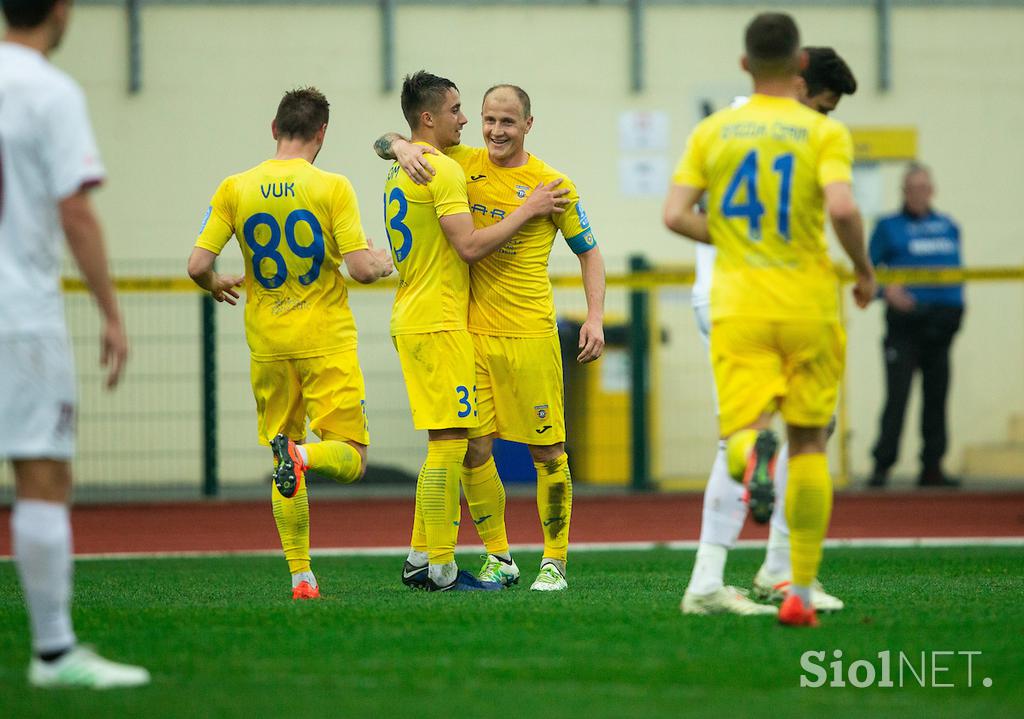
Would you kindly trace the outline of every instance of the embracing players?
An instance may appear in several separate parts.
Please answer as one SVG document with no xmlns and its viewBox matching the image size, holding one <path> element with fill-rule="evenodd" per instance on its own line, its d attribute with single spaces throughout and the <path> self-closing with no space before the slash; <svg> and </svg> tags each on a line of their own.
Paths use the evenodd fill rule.
<svg viewBox="0 0 1024 719">
<path fill-rule="evenodd" d="M 491 87 L 484 95 L 481 114 L 484 148 L 451 145 L 444 152 L 460 165 L 467 179 L 469 202 L 476 227 L 490 227 L 525 203 L 533 186 L 558 180 L 567 191 L 565 212 L 535 218 L 523 226 L 508 243 L 470 268 L 469 330 L 475 347 L 479 425 L 471 431 L 461 479 L 473 520 L 488 553 L 478 577 L 508 585 L 519 581 L 519 570 L 510 554 L 504 518 L 505 493 L 491 453 L 495 437 L 528 445 L 537 473 L 537 506 L 545 542 L 539 573 L 530 588 L 539 591 L 559 591 L 568 588 L 565 577 L 572 502 L 572 483 L 565 446 L 564 399 L 562 365 L 548 261 L 555 237 L 559 232 L 579 259 L 588 308 L 587 317 L 580 330 L 577 361 L 583 363 L 599 358 L 604 346 L 603 319 L 605 286 L 604 263 L 576 188 L 570 179 L 524 149 L 525 138 L 533 124 L 529 95 L 519 86 L 504 84 Z M 430 186 L 438 180 L 422 149 L 388 133 L 375 145 L 384 157 L 393 153 L 412 176 Z"/>
<path fill-rule="evenodd" d="M 459 490 L 470 432 L 476 433 L 481 420 L 476 402 L 480 389 L 473 340 L 467 328 L 470 316 L 470 263 L 477 263 L 504 246 L 525 227 L 563 211 L 568 190 L 558 188 L 561 178 L 530 176 L 535 183 L 521 188 L 524 201 L 493 215 L 492 222 L 473 224 L 464 169 L 448 156 L 436 156 L 436 174 L 428 184 L 417 184 L 397 162 L 389 170 L 385 187 L 385 219 L 394 258 L 401 280 L 394 304 L 391 331 L 400 360 L 416 429 L 428 429 L 428 451 L 418 479 L 411 551 L 402 570 L 405 584 L 434 590 L 461 589 L 502 589 L 504 583 L 480 580 L 457 567 L 454 558 L 461 509 Z M 466 124 L 457 87 L 449 80 L 421 71 L 404 79 L 401 105 L 416 145 L 440 152 L 459 145 L 462 127 Z"/>
</svg>

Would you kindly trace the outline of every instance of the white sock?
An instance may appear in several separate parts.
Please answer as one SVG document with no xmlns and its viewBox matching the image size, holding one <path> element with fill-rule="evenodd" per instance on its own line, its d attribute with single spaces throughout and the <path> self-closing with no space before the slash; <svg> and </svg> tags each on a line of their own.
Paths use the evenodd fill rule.
<svg viewBox="0 0 1024 719">
<path fill-rule="evenodd" d="M 809 587 L 791 584 L 789 588 L 790 592 L 800 597 L 805 607 L 811 607 L 811 588 Z"/>
<path fill-rule="evenodd" d="M 788 477 L 788 466 L 789 450 L 788 442 L 783 444 L 777 456 L 775 477 L 774 481 L 775 489 L 775 503 L 770 523 L 769 534 L 766 555 L 763 567 L 766 572 L 773 576 L 784 576 L 787 580 L 791 574 L 789 531 L 785 516 L 785 496 Z"/>
<path fill-rule="evenodd" d="M 308 453 L 305 447 L 301 444 L 297 444 L 296 448 L 301 458 L 304 465 L 308 467 L 309 461 L 308 457 Z"/>
<path fill-rule="evenodd" d="M 701 542 L 698 547 L 694 568 L 686 591 L 698 595 L 705 595 L 716 591 L 724 585 L 724 568 L 728 552 L 726 547 L 719 545 Z"/>
<path fill-rule="evenodd" d="M 421 567 L 428 564 L 428 552 L 419 551 L 412 549 L 409 553 L 406 561 L 416 567 Z"/>
<path fill-rule="evenodd" d="M 720 442 L 705 491 L 703 500 L 700 542 L 719 545 L 728 549 L 734 547 L 748 512 L 748 506 L 743 502 L 744 488 L 742 484 L 732 479 L 729 475 L 724 442 Z"/>
<path fill-rule="evenodd" d="M 444 587 L 450 585 L 455 581 L 458 574 L 458 568 L 456 562 L 453 561 L 445 564 L 429 564 L 428 577 L 439 587 Z"/>
<path fill-rule="evenodd" d="M 304 581 L 308 582 L 313 588 L 317 588 L 318 584 L 313 573 L 310 571 L 305 571 L 292 574 L 292 587 L 294 588 Z"/>
<path fill-rule="evenodd" d="M 490 553 L 495 557 L 503 561 L 504 563 L 509 564 L 512 562 L 512 558 L 510 552 L 505 552 L 503 553 Z"/>
<path fill-rule="evenodd" d="M 24 593 L 31 625 L 34 651 L 39 654 L 54 652 L 72 647 L 76 641 L 71 622 L 70 609 L 72 578 L 72 551 L 69 512 L 67 504 L 31 499 L 15 500 L 11 521 L 13 554 Z"/>
</svg>

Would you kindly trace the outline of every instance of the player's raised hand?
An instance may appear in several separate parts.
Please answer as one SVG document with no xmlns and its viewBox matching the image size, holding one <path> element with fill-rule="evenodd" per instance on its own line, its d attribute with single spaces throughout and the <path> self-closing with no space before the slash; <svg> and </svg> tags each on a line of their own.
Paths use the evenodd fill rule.
<svg viewBox="0 0 1024 719">
<path fill-rule="evenodd" d="M 588 320 L 581 327 L 579 337 L 579 346 L 580 352 L 577 358 L 577 362 L 581 364 L 592 362 L 601 356 L 605 343 L 603 328 L 602 322 L 595 320 Z"/>
<path fill-rule="evenodd" d="M 873 272 L 864 273 L 858 272 L 856 278 L 852 291 L 854 299 L 858 307 L 862 309 L 867 307 L 875 296 L 877 288 L 875 277 Z"/>
<path fill-rule="evenodd" d="M 113 389 L 118 383 L 127 360 L 128 354 L 128 342 L 123 326 L 119 320 L 107 320 L 104 324 L 100 342 L 101 349 L 100 362 L 101 366 L 107 369 L 106 388 Z"/>
<path fill-rule="evenodd" d="M 226 302 L 231 305 L 236 305 L 239 298 L 239 294 L 236 288 L 242 285 L 244 281 L 244 276 L 240 275 L 224 275 L 216 274 L 213 281 L 213 286 L 210 291 L 213 298 L 218 302 Z"/>
<path fill-rule="evenodd" d="M 549 183 L 539 183 L 524 203 L 523 207 L 527 209 L 531 217 L 537 217 L 564 212 L 565 208 L 570 201 L 565 197 L 569 192 L 569 188 L 560 188 L 563 178 L 557 178 Z"/>
<path fill-rule="evenodd" d="M 396 142 L 391 146 L 396 160 L 402 168 L 416 184 L 427 185 L 436 171 L 424 155 L 438 153 L 434 148 L 406 141 Z"/>
</svg>

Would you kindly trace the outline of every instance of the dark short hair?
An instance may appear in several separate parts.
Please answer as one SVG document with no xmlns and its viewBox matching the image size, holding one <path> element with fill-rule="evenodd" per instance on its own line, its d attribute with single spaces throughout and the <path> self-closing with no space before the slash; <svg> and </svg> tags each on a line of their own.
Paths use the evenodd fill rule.
<svg viewBox="0 0 1024 719">
<path fill-rule="evenodd" d="M 523 119 L 531 117 L 531 103 L 529 95 L 519 86 L 511 84 L 499 84 L 493 86 L 486 91 L 482 100 L 485 102 L 491 93 L 500 90 L 508 90 L 514 93 L 517 97 L 523 109 Z"/>
<path fill-rule="evenodd" d="M 59 0 L 2 0 L 2 7 L 4 16 L 9 27 L 21 29 L 29 29 L 37 27 L 42 24 Z"/>
<path fill-rule="evenodd" d="M 786 74 L 793 70 L 792 61 L 800 45 L 799 29 L 792 17 L 784 13 L 762 13 L 755 17 L 747 27 L 745 34 L 745 49 L 751 73 L 770 75 Z"/>
<path fill-rule="evenodd" d="M 424 70 L 420 70 L 404 78 L 401 94 L 401 105 L 403 113 L 411 129 L 417 129 L 420 121 L 420 114 L 425 111 L 434 112 L 439 110 L 449 89 L 459 90 L 452 80 L 434 75 Z"/>
<path fill-rule="evenodd" d="M 329 120 L 329 104 L 325 96 L 315 87 L 305 87 L 286 92 L 279 104 L 275 118 L 275 124 L 279 135 L 288 138 L 300 138 L 304 140 L 312 140 L 316 134 Z"/>
<path fill-rule="evenodd" d="M 808 96 L 815 96 L 826 90 L 830 90 L 838 95 L 853 95 L 857 88 L 857 82 L 851 70 L 845 61 L 830 47 L 805 47 L 804 51 L 808 54 L 808 64 L 802 75 L 807 87 Z"/>
</svg>

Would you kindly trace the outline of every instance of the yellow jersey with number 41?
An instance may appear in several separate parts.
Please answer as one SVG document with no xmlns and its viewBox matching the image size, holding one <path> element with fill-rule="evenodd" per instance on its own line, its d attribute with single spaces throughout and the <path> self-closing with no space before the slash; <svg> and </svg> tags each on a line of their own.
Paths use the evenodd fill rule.
<svg viewBox="0 0 1024 719">
<path fill-rule="evenodd" d="M 253 359 L 260 361 L 320 356 L 355 349 L 357 342 L 355 323 L 347 301 L 347 289 L 339 267 L 343 254 L 368 248 L 361 224 L 356 196 L 348 178 L 317 169 L 303 158 L 267 161 L 251 169 L 225 179 L 214 194 L 195 245 L 218 254 L 234 234 L 238 239 L 245 265 L 245 313 L 246 335 Z"/>
<path fill-rule="evenodd" d="M 451 215 L 469 213 L 465 176 L 457 163 L 444 155 L 430 155 L 430 161 L 437 172 L 427 185 L 416 185 L 396 162 L 387 173 L 384 197 L 385 222 L 394 261 L 400 279 L 394 302 L 391 321 L 391 336 L 466 329 L 469 297 L 469 268 L 449 242 L 440 225 L 440 218 Z"/>
<path fill-rule="evenodd" d="M 711 242 L 717 249 L 711 296 L 711 319 L 737 316 L 781 320 L 838 320 L 838 278 L 828 254 L 824 233 L 824 187 L 831 183 L 852 183 L 853 143 L 848 129 L 839 122 L 804 106 L 794 99 L 754 94 L 745 105 L 720 111 L 703 120 L 692 133 L 673 177 L 673 183 L 707 190 L 708 226 Z"/>
<path fill-rule="evenodd" d="M 552 287 L 548 273 L 548 263 L 555 236 L 560 231 L 572 251 L 578 255 L 595 248 L 596 242 L 575 186 L 570 179 L 532 154 L 521 167 L 506 168 L 491 163 L 486 149 L 459 145 L 446 149 L 446 153 L 463 167 L 467 180 L 470 210 L 476 227 L 483 228 L 499 222 L 520 206 L 539 183 L 548 183 L 560 178 L 563 182 L 558 189 L 569 189 L 565 212 L 531 219 L 501 248 L 472 266 L 470 270 L 471 289 L 469 311 L 469 330 L 477 334 L 508 337 L 538 337 L 555 335 L 557 331 Z"/>
</svg>

